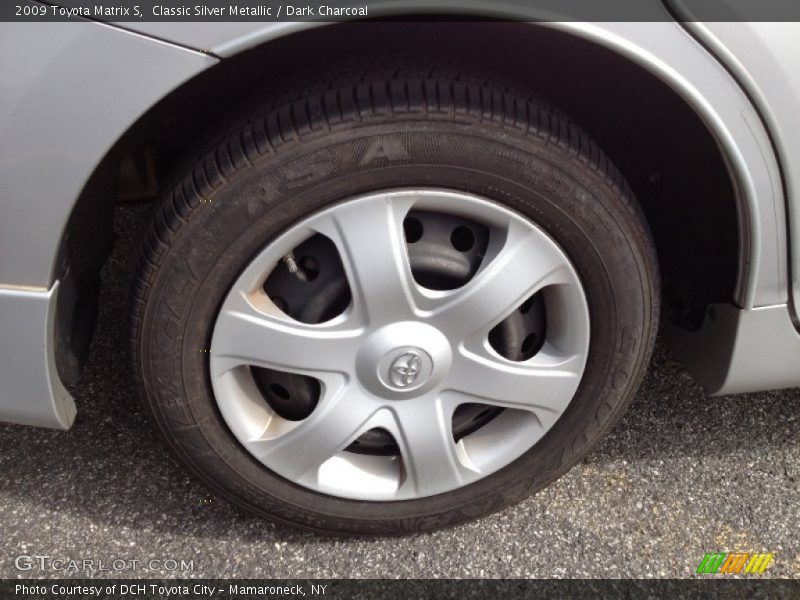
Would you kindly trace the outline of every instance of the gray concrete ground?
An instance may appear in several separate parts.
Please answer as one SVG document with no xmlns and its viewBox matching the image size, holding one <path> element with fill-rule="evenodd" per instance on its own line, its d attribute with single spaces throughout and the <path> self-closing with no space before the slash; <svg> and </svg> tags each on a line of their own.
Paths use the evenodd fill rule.
<svg viewBox="0 0 800 600">
<path fill-rule="evenodd" d="M 103 572 L 99 575 L 220 577 L 690 577 L 706 551 L 771 551 L 776 556 L 764 576 L 800 577 L 800 544 L 798 538 L 800 455 L 800 389 L 732 397 L 709 398 L 661 346 L 656 352 L 650 374 L 630 410 L 608 438 L 582 463 L 545 491 L 499 514 L 453 529 L 420 536 L 371 540 L 335 540 L 292 531 L 253 518 L 212 497 L 168 456 L 152 433 L 135 396 L 126 361 L 126 293 L 129 259 L 146 215 L 141 207 L 122 208 L 116 222 L 120 239 L 107 269 L 101 321 L 83 382 L 74 389 L 80 416 L 71 432 L 58 432 L 15 426 L 0 426 L 0 577 L 77 575 L 90 577 L 93 572 L 61 572 L 32 563 L 32 570 L 17 570 L 30 564 L 19 555 L 46 555 L 56 559 L 92 559 L 113 567 L 113 559 L 127 561 L 123 572 Z M 173 570 L 169 559 L 192 561 L 193 570 Z"/>
</svg>

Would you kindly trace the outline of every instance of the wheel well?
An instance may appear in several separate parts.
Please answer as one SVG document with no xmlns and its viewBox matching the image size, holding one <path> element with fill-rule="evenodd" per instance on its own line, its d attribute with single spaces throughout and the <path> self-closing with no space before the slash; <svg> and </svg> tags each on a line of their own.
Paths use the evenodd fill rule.
<svg viewBox="0 0 800 600">
<path fill-rule="evenodd" d="M 79 231 L 112 232 L 108 198 L 116 198 L 117 202 L 154 200 L 166 183 L 181 157 L 191 152 L 199 133 L 256 89 L 275 86 L 298 73 L 365 57 L 408 55 L 433 57 L 476 65 L 535 92 L 565 112 L 595 139 L 625 176 L 643 208 L 654 236 L 659 258 L 665 303 L 670 315 L 687 326 L 698 326 L 708 303 L 733 302 L 738 270 L 738 231 L 736 197 L 727 166 L 714 138 L 692 108 L 663 82 L 637 64 L 597 44 L 554 29 L 521 23 L 491 22 L 394 22 L 342 23 L 288 35 L 225 60 L 180 87 L 149 110 L 114 146 L 87 184 L 70 221 L 65 239 L 73 241 L 64 249 L 71 264 L 99 272 L 100 260 L 86 260 L 86 256 L 106 256 L 108 240 L 99 248 L 103 235 L 93 236 L 99 242 L 74 243 Z M 77 273 L 76 281 L 91 280 L 91 274 Z"/>
</svg>

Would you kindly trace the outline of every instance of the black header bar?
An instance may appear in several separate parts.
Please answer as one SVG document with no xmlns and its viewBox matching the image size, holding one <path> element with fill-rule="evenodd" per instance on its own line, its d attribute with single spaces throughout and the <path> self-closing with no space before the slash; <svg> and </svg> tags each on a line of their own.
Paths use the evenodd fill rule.
<svg viewBox="0 0 800 600">
<path fill-rule="evenodd" d="M 443 19 L 457 21 L 461 20 L 574 21 L 608 22 L 613 21 L 776 21 L 789 22 L 800 21 L 800 0 L 311 0 L 291 2 L 284 0 L 107 0 L 3 0 L 0 4 L 0 21 L 23 22 L 96 20 L 114 22 L 150 22 L 154 21 L 209 22 L 251 21 L 255 22 L 322 21 L 328 22 L 359 19 L 384 20 L 388 19 L 413 20 Z"/>
</svg>

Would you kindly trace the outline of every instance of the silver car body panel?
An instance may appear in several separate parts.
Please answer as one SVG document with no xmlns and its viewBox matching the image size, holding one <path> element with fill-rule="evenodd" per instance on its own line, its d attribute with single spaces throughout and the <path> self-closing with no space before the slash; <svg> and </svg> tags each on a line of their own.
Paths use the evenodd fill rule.
<svg viewBox="0 0 800 600">
<path fill-rule="evenodd" d="M 97 23 L 1 23 L 0 28 L 0 252 L 0 420 L 68 429 L 75 415 L 75 403 L 59 380 L 54 361 L 54 318 L 57 295 L 57 261 L 63 233 L 74 206 L 89 176 L 116 141 L 146 110 L 182 82 L 217 62 L 216 58 Z"/>
<path fill-rule="evenodd" d="M 57 293 L 58 250 L 69 216 L 85 183 L 106 152 L 135 121 L 168 92 L 226 56 L 319 23 L 135 23 L 140 34 L 97 23 L 0 24 L 0 159 L 0 299 L 0 420 L 67 428 L 74 414 L 74 405 L 60 382 L 54 367 L 52 323 Z M 791 352 L 792 361 L 770 360 L 777 327 L 790 323 L 786 215 L 783 182 L 773 143 L 751 99 L 735 76 L 680 25 L 672 22 L 632 23 L 564 23 L 543 24 L 601 44 L 635 61 L 657 75 L 691 104 L 716 138 L 736 179 L 742 244 L 734 319 L 727 312 L 723 324 L 732 343 L 715 348 L 719 363 L 712 377 L 702 377 L 713 370 L 700 362 L 697 371 L 714 393 L 749 391 L 755 381 L 761 388 L 800 385 L 800 370 L 792 368 L 800 354 L 800 338 L 790 325 L 781 330 L 784 341 L 776 351 Z M 797 94 L 787 98 L 782 111 L 770 114 L 769 126 L 781 128 L 786 113 L 800 114 Z M 745 350 L 758 347 L 765 376 L 752 377 Z M 693 335 L 721 339 L 709 325 Z M 23 362 L 6 359 L 13 356 L 27 357 Z M 746 333 L 750 344 L 738 343 Z"/>
<path fill-rule="evenodd" d="M 785 23 L 729 23 L 694 23 L 685 25 L 718 56 L 744 86 L 766 123 L 776 150 L 781 160 L 786 197 L 786 208 L 790 238 L 796 241 L 792 244 L 793 254 L 790 263 L 791 297 L 794 307 L 800 306 L 800 248 L 796 240 L 800 240 L 800 35 L 796 28 Z M 797 319 L 796 310 L 792 316 Z"/>
<path fill-rule="evenodd" d="M 144 112 L 175 87 L 219 60 L 207 55 L 98 23 L 0 23 L 0 179 L 3 183 L 0 193 L 0 285 L 30 286 L 49 289 L 55 278 L 56 260 L 64 229 L 77 199 L 92 172 L 116 141 Z"/>
<path fill-rule="evenodd" d="M 0 346 L 3 352 L 0 364 L 0 418 L 5 421 L 47 427 L 65 429 L 70 427 L 76 414 L 75 403 L 63 385 L 57 373 L 54 354 L 55 318 L 58 282 L 48 292 L 35 289 L 0 289 Z"/>
</svg>

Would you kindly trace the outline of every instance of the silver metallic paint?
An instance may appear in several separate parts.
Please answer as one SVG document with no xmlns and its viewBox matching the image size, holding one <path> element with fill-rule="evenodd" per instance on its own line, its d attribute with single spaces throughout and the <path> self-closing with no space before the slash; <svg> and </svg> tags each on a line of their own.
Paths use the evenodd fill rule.
<svg viewBox="0 0 800 600">
<path fill-rule="evenodd" d="M 792 297 L 795 310 L 793 317 L 797 319 L 796 309 L 800 301 L 800 32 L 797 24 L 775 23 L 705 23 L 691 22 L 684 25 L 707 44 L 744 86 L 766 123 L 780 158 L 787 199 L 786 206 L 788 229 L 793 242 L 789 271 Z"/>
<path fill-rule="evenodd" d="M 88 23 L 0 23 L 0 218 L 0 420 L 68 429 L 75 414 L 75 404 L 61 383 L 53 362 L 53 322 L 57 292 L 57 257 L 64 229 L 88 177 L 116 141 L 145 111 L 176 86 L 218 61 L 214 58 L 105 25 Z"/>
<path fill-rule="evenodd" d="M 62 429 L 67 429 L 72 425 L 76 412 L 74 401 L 62 384 L 56 369 L 54 353 L 55 310 L 58 292 L 58 282 L 48 292 L 30 288 L 0 289 L 0 344 L 2 348 L 0 363 L 0 419 L 8 422 Z"/>
<path fill-rule="evenodd" d="M 77 199 L 92 172 L 117 140 L 142 114 L 171 90 L 218 61 L 206 55 L 97 23 L 0 23 L 0 211 L 0 285 L 36 286 L 48 290 L 56 277 L 56 260 L 64 229 Z"/>
</svg>

